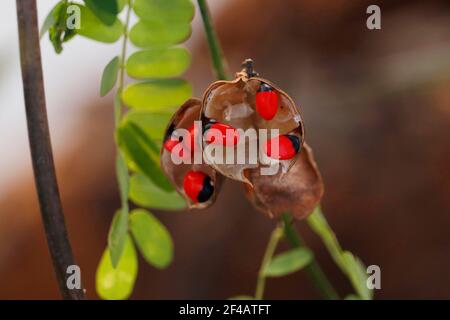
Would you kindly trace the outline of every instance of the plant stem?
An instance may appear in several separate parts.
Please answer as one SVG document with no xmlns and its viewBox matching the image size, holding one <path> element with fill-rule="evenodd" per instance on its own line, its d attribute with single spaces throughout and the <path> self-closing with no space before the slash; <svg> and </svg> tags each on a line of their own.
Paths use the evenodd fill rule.
<svg viewBox="0 0 450 320">
<path fill-rule="evenodd" d="M 267 267 L 271 261 L 277 246 L 277 245 L 283 234 L 283 225 L 279 224 L 272 232 L 269 241 L 259 270 L 255 294 L 255 299 L 260 301 L 263 297 L 266 277 L 265 276 L 265 271 Z"/>
<path fill-rule="evenodd" d="M 132 10 L 133 2 L 132 0 L 128 0 L 126 16 L 124 27 L 124 31 L 123 35 L 121 53 L 119 63 L 120 68 L 119 70 L 119 74 L 117 91 L 115 99 L 116 99 L 115 104 L 115 126 L 117 127 L 119 123 L 121 118 L 122 108 L 121 97 L 123 89 L 124 83 L 125 70 L 126 58 L 127 47 L 129 32 L 128 32 L 131 10 Z"/>
<path fill-rule="evenodd" d="M 373 291 L 367 289 L 366 280 L 361 280 L 360 276 L 363 272 L 364 276 L 366 271 L 362 269 L 362 263 L 349 252 L 342 249 L 333 231 L 329 225 L 319 205 L 317 206 L 311 215 L 306 220 L 311 229 L 319 236 L 335 262 L 340 269 L 348 278 L 354 289 L 360 298 L 365 299 L 372 299 Z"/>
<path fill-rule="evenodd" d="M 68 238 L 56 176 L 49 131 L 46 108 L 40 50 L 36 3 L 36 0 L 16 0 L 20 46 L 20 55 L 28 134 L 35 180 L 39 201 L 40 209 L 48 246 L 60 292 L 63 298 L 77 300 L 86 298 L 82 289 L 69 289 L 67 285 L 67 267 L 75 264 L 70 243 Z"/>
<path fill-rule="evenodd" d="M 200 10 L 209 48 L 210 53 L 217 80 L 225 80 L 228 78 L 226 69 L 226 61 L 223 55 L 222 50 L 215 31 L 210 14 L 210 12 L 206 0 L 198 0 L 198 5 Z"/>
<path fill-rule="evenodd" d="M 317 261 L 315 259 L 305 267 L 305 270 L 308 274 L 317 288 L 325 298 L 331 300 L 335 300 L 340 299 L 336 291 L 325 275 Z M 284 233 L 287 240 L 293 248 L 303 247 L 307 248 L 303 240 L 299 234 L 294 227 L 292 222 L 288 215 L 284 213 L 283 217 L 284 225 Z"/>
<path fill-rule="evenodd" d="M 126 58 L 128 38 L 128 32 L 131 12 L 133 4 L 133 0 L 127 0 L 127 8 L 124 26 L 121 53 L 119 60 L 119 73 L 117 89 L 114 99 L 115 135 L 121 120 L 123 107 L 121 99 L 124 83 Z M 127 175 L 124 177 L 129 181 L 129 175 L 124 158 L 119 148 L 117 146 L 116 157 L 116 179 L 119 189 L 121 208 L 118 219 L 125 219 L 119 221 L 127 221 L 129 212 L 128 197 L 129 188 L 128 183 L 130 182 L 125 182 L 120 178 L 121 174 Z M 111 254 L 111 262 L 114 268 L 115 268 L 123 252 L 126 231 L 124 228 L 121 233 L 123 236 L 118 243 L 122 243 L 122 245 L 117 245 L 120 251 L 117 258 L 113 258 Z M 113 217 L 108 237 L 108 247 L 112 248 L 114 240 L 110 237 L 114 234 L 114 219 Z"/>
</svg>

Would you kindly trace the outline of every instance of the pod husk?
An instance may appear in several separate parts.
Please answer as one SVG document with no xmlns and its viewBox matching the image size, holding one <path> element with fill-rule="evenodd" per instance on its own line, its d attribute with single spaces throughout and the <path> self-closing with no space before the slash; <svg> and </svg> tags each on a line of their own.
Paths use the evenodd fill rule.
<svg viewBox="0 0 450 320">
<path fill-rule="evenodd" d="M 278 129 L 280 135 L 285 134 L 292 134 L 297 135 L 300 139 L 301 143 L 300 150 L 305 138 L 303 120 L 302 115 L 292 99 L 285 92 L 269 81 L 265 79 L 257 77 L 249 77 L 244 73 L 238 73 L 236 79 L 232 81 L 217 81 L 210 85 L 203 95 L 201 117 L 203 124 L 207 123 L 212 119 L 218 122 L 230 125 L 235 128 L 245 130 L 252 128 L 257 130 L 260 129 L 267 129 L 270 134 L 270 129 Z M 248 179 L 245 171 L 250 170 L 259 170 L 260 165 L 270 165 L 271 162 L 276 161 L 280 162 L 283 171 L 287 172 L 291 166 L 295 163 L 297 156 L 288 160 L 269 160 L 263 157 L 259 153 L 259 159 L 266 159 L 261 163 L 253 164 L 248 162 L 248 156 L 244 164 L 229 165 L 216 163 L 207 155 L 205 158 L 218 172 L 232 179 L 247 183 L 251 186 L 252 182 Z M 255 98 L 258 89 L 263 82 L 269 85 L 277 92 L 279 99 L 279 106 L 276 116 L 271 120 L 265 120 L 256 113 Z M 240 139 L 239 143 L 244 143 L 247 153 L 249 149 L 249 144 L 248 139 Z M 238 146 L 233 146 L 224 148 L 226 153 L 229 148 L 233 148 L 236 155 Z M 258 149 L 261 150 L 259 147 L 265 140 L 258 137 Z M 204 142 L 203 146 L 205 150 L 209 146 Z"/>
<path fill-rule="evenodd" d="M 323 195 L 324 189 L 322 178 L 315 161 L 313 155 L 311 148 L 305 143 L 297 160 L 287 173 L 279 173 L 273 176 L 267 175 L 261 175 L 259 170 L 252 170 L 248 172 L 248 178 L 252 183 L 253 187 L 246 186 L 246 195 L 255 207 L 273 218 L 277 218 L 284 213 L 292 214 L 294 218 L 300 220 L 306 218 L 314 209 L 320 201 Z"/>
<path fill-rule="evenodd" d="M 184 197 L 188 204 L 188 208 L 193 208 L 202 209 L 208 207 L 213 204 L 220 189 L 222 181 L 221 177 L 214 169 L 203 162 L 202 164 L 188 164 L 182 163 L 177 165 L 172 162 L 171 153 L 167 150 L 163 146 L 161 150 L 161 166 L 164 173 L 174 186 L 177 192 Z M 209 175 L 214 186 L 214 192 L 208 201 L 200 203 L 196 203 L 184 193 L 183 182 L 185 174 L 190 170 L 201 171 Z M 187 129 L 192 125 L 194 121 L 200 119 L 201 101 L 196 98 L 191 98 L 184 103 L 175 113 L 172 117 L 166 129 L 165 136 L 164 134 L 165 140 L 175 130 L 179 128 Z M 200 149 L 194 148 L 195 152 L 201 152 Z"/>
</svg>

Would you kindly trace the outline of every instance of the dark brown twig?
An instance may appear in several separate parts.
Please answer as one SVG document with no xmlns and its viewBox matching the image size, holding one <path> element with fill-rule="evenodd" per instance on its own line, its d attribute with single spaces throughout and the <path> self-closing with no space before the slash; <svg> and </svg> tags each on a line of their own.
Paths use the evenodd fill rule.
<svg viewBox="0 0 450 320">
<path fill-rule="evenodd" d="M 36 0 L 16 0 L 20 46 L 20 54 L 28 133 L 36 186 L 38 195 L 42 219 L 49 249 L 60 291 L 63 299 L 85 299 L 83 290 L 71 289 L 67 288 L 67 267 L 75 264 L 67 234 L 56 177 L 49 132 L 46 109 L 40 51 L 36 4 Z"/>
</svg>

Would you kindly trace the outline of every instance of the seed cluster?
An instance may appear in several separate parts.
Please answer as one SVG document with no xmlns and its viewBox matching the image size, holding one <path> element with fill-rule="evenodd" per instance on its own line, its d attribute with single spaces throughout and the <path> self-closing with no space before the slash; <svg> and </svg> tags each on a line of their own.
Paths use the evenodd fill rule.
<svg viewBox="0 0 450 320">
<path fill-rule="evenodd" d="M 205 92 L 202 100 L 190 99 L 178 109 L 168 126 L 161 154 L 161 162 L 163 170 L 178 192 L 185 197 L 191 208 L 205 208 L 213 203 L 219 190 L 223 176 L 243 182 L 247 190 L 247 196 L 255 206 L 271 216 L 279 216 L 281 208 L 288 209 L 298 218 L 302 218 L 308 214 L 311 206 L 318 202 L 323 192 L 322 181 L 309 148 L 304 143 L 304 128 L 301 114 L 291 98 L 283 91 L 267 80 L 248 74 L 243 69 L 233 81 L 216 81 Z M 232 165 L 209 158 L 208 153 L 200 150 L 219 144 L 225 149 L 235 149 L 242 145 L 248 150 L 249 140 L 239 134 L 239 129 L 265 129 L 269 132 L 277 128 L 278 136 L 263 139 L 258 137 L 258 142 L 264 155 L 264 160 L 255 165 L 246 160 L 241 164 Z M 275 162 L 279 163 L 282 170 L 266 180 L 260 173 L 260 167 L 269 165 Z M 200 157 L 205 160 L 201 164 L 191 163 L 174 164 L 171 159 L 174 155 L 182 159 L 194 157 L 197 152 L 201 152 Z M 193 124 L 195 120 L 201 120 L 203 131 L 198 135 Z M 179 127 L 188 130 L 188 137 L 177 136 L 175 132 Z M 282 180 L 290 181 L 291 185 L 287 185 L 280 191 L 279 184 Z M 295 208 L 291 208 L 285 203 L 287 198 Z M 294 182 L 297 176 L 305 181 Z M 278 192 L 278 198 L 274 198 L 274 191 Z M 297 190 L 295 185 L 301 185 L 301 190 Z"/>
</svg>

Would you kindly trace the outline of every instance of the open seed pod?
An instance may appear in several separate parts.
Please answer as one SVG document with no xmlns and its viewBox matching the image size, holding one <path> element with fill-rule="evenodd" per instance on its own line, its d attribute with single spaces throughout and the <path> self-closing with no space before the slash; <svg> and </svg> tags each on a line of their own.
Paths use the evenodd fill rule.
<svg viewBox="0 0 450 320">
<path fill-rule="evenodd" d="M 251 170 L 247 172 L 249 181 L 251 181 L 253 188 L 245 184 L 247 192 L 247 196 L 255 207 L 272 217 L 278 217 L 284 213 L 290 213 L 297 219 L 303 219 L 310 214 L 319 202 L 323 194 L 323 184 L 321 176 L 314 159 L 311 148 L 305 143 L 303 149 L 294 165 L 290 169 L 287 173 L 280 172 L 274 176 L 268 175 L 261 175 L 260 170 Z"/>
<path fill-rule="evenodd" d="M 204 159 L 218 171 L 229 178 L 247 183 L 251 185 L 251 181 L 247 179 L 245 172 L 248 169 L 256 169 L 261 166 L 270 166 L 274 161 L 280 163 L 283 171 L 287 172 L 294 163 L 304 141 L 304 127 L 300 112 L 291 98 L 283 91 L 267 80 L 256 76 L 252 69 L 247 68 L 236 75 L 236 79 L 232 81 L 216 81 L 206 91 L 203 96 L 201 115 L 205 138 L 203 139 Z M 208 131 L 212 128 L 217 128 L 223 134 L 212 139 L 208 138 Z M 235 159 L 238 154 L 245 154 L 245 159 L 227 162 L 226 159 L 231 153 Z M 270 142 L 273 137 L 279 144 L 275 153 L 270 153 L 270 146 L 274 144 L 274 140 Z M 223 152 L 217 153 L 216 144 L 223 144 Z M 225 128 L 232 134 L 225 136 Z M 266 135 L 259 129 L 266 129 Z M 254 128 L 253 132 L 245 131 Z"/>
<path fill-rule="evenodd" d="M 214 169 L 201 161 L 202 154 L 200 146 L 201 133 L 197 134 L 197 128 L 194 128 L 194 121 L 199 120 L 201 107 L 201 100 L 193 98 L 186 101 L 176 112 L 170 121 L 166 130 L 163 146 L 161 150 L 161 166 L 165 174 L 175 187 L 177 191 L 185 198 L 190 208 L 197 208 L 201 209 L 209 206 L 214 202 L 220 187 L 221 180 Z M 181 128 L 187 130 L 176 130 Z"/>
</svg>

